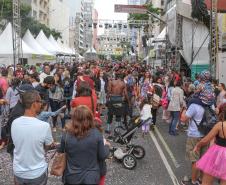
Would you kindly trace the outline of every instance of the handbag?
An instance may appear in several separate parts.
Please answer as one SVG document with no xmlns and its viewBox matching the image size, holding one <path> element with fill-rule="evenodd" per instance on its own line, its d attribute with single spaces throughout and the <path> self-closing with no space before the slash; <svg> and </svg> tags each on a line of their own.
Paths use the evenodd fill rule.
<svg viewBox="0 0 226 185">
<path fill-rule="evenodd" d="M 154 108 L 158 108 L 159 107 L 161 103 L 161 99 L 157 94 L 153 94 L 152 98 L 151 99 L 151 104 L 153 107 Z"/>
<path fill-rule="evenodd" d="M 66 132 L 65 140 L 64 153 L 61 153 L 57 152 L 56 151 L 55 156 L 53 160 L 53 163 L 51 169 L 50 174 L 56 176 L 63 176 L 64 171 L 66 167 L 66 154 L 65 150 L 66 146 L 67 134 Z"/>
</svg>

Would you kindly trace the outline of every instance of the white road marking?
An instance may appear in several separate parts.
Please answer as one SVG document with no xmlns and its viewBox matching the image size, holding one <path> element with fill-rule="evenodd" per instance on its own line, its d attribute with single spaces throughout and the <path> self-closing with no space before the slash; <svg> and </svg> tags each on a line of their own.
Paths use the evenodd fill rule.
<svg viewBox="0 0 226 185">
<path fill-rule="evenodd" d="M 149 133 L 157 149 L 164 164 L 173 183 L 175 185 L 180 185 L 180 182 L 179 184 L 178 180 L 173 171 L 167 160 L 167 159 L 164 154 L 163 151 L 160 146 L 154 134 L 150 131 Z"/>
<path fill-rule="evenodd" d="M 180 167 L 179 163 L 178 163 L 169 147 L 165 141 L 163 137 L 159 131 L 157 127 L 155 127 L 155 131 L 159 138 L 165 148 L 165 149 L 169 155 L 175 167 L 178 168 Z"/>
</svg>

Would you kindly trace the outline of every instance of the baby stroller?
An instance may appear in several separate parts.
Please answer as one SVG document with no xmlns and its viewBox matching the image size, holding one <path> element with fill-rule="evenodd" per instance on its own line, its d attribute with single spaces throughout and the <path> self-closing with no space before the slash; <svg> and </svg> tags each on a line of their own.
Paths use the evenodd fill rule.
<svg viewBox="0 0 226 185">
<path fill-rule="evenodd" d="M 130 125 L 130 129 L 129 127 L 128 130 L 124 130 L 120 128 L 115 127 L 117 128 L 114 131 L 114 137 L 113 141 L 116 143 L 118 143 L 123 146 L 124 146 L 123 149 L 120 147 L 113 147 L 111 150 L 112 157 L 113 157 L 122 162 L 123 166 L 127 169 L 131 170 L 135 168 L 137 164 L 137 159 L 141 159 L 144 158 L 145 154 L 145 149 L 141 146 L 132 144 L 131 141 L 131 140 L 136 132 L 145 122 L 142 122 L 138 116 L 136 119 L 133 119 L 134 121 L 133 125 Z M 118 130 L 121 129 L 120 131 Z"/>
</svg>

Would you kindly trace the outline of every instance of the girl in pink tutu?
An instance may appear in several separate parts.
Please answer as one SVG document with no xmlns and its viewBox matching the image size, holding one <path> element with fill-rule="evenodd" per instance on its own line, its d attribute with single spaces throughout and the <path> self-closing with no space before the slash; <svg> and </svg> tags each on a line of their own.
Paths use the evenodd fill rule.
<svg viewBox="0 0 226 185">
<path fill-rule="evenodd" d="M 223 104 L 220 109 L 219 117 L 219 121 L 210 132 L 210 133 L 199 142 L 194 149 L 195 152 L 198 152 L 202 146 L 209 144 L 212 139 L 216 138 L 215 140 L 215 144 L 211 146 L 208 150 L 196 164 L 196 167 L 205 173 L 203 174 L 202 185 L 212 185 L 214 181 L 215 177 L 216 178 L 221 180 L 221 185 L 226 185 L 226 104 Z"/>
</svg>

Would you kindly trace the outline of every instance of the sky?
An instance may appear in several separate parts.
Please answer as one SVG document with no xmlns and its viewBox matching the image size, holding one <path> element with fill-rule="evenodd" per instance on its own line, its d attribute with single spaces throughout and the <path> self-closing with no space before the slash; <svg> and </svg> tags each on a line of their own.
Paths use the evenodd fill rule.
<svg viewBox="0 0 226 185">
<path fill-rule="evenodd" d="M 126 20 L 127 18 L 127 14 L 125 13 L 115 13 L 114 10 L 114 4 L 127 4 L 128 0 L 95 0 L 95 8 L 97 9 L 98 13 L 98 15 L 99 19 L 110 20 Z"/>
</svg>

